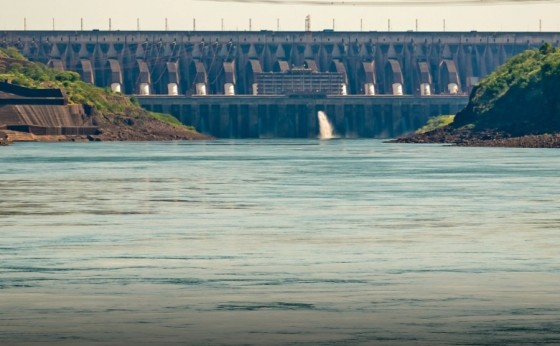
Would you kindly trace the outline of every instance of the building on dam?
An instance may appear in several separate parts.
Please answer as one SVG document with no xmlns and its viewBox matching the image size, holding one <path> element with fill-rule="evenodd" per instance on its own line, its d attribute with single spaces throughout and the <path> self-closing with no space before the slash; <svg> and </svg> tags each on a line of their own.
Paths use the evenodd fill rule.
<svg viewBox="0 0 560 346">
<path fill-rule="evenodd" d="M 429 117 L 457 112 L 466 105 L 469 92 L 476 83 L 511 57 L 527 49 L 537 48 L 545 42 L 559 46 L 560 33 L 470 32 L 339 32 L 328 30 L 318 32 L 236 31 L 94 31 L 0 31 L 0 46 L 16 46 L 29 60 L 42 62 L 56 69 L 77 71 L 84 81 L 119 92 L 136 96 L 142 106 L 150 110 L 170 113 L 186 124 L 218 137 L 315 137 L 318 133 L 317 111 L 325 111 L 339 136 L 356 137 L 393 137 L 409 132 L 424 124 Z"/>
</svg>

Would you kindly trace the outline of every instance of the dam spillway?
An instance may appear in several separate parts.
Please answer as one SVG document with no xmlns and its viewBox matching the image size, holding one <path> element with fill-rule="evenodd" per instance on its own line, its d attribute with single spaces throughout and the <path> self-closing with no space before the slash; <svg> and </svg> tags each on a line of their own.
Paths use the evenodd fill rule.
<svg viewBox="0 0 560 346">
<path fill-rule="evenodd" d="M 325 111 L 340 135 L 364 137 L 392 137 L 414 130 L 430 116 L 458 112 L 467 102 L 467 95 L 476 83 L 511 57 L 527 49 L 536 48 L 546 42 L 559 46 L 560 34 L 548 32 L 529 33 L 525 32 L 339 32 L 328 30 L 315 32 L 241 31 L 94 31 L 0 31 L 0 46 L 16 46 L 28 59 L 44 63 L 56 69 L 78 72 L 84 81 L 137 97 L 141 105 L 151 110 L 171 113 L 186 124 L 218 137 L 260 137 L 265 136 L 316 137 L 316 111 Z"/>
</svg>

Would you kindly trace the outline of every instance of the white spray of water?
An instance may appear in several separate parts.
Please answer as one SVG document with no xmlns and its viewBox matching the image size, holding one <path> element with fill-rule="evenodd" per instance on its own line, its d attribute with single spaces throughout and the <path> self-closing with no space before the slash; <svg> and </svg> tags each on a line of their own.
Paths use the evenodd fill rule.
<svg viewBox="0 0 560 346">
<path fill-rule="evenodd" d="M 332 125 L 329 121 L 326 115 L 327 114 L 322 111 L 318 111 L 317 115 L 319 123 L 319 128 L 320 132 L 319 137 L 321 139 L 330 139 L 334 138 L 333 129 Z"/>
</svg>

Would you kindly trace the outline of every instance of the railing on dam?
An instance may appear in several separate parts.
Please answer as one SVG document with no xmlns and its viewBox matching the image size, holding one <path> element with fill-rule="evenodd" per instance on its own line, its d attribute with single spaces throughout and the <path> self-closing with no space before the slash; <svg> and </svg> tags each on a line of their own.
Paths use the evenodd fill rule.
<svg viewBox="0 0 560 346">
<path fill-rule="evenodd" d="M 325 112 L 332 125 L 337 136 L 352 138 L 393 138 L 411 132 L 425 124 L 429 117 L 444 114 L 454 114 L 464 107 L 468 100 L 466 96 L 431 96 L 427 97 L 409 96 L 379 96 L 375 97 L 361 96 L 310 96 L 304 95 L 300 97 L 276 96 L 244 96 L 230 97 L 226 96 L 184 97 L 158 96 L 139 96 L 138 100 L 143 107 L 149 110 L 168 113 L 173 115 L 185 124 L 193 126 L 200 131 L 221 138 L 313 138 L 318 136 L 320 130 L 316 114 L 320 111 Z"/>
<path fill-rule="evenodd" d="M 46 63 L 56 69 L 78 71 L 85 81 L 128 94 L 151 95 L 244 95 L 259 94 L 259 75 L 265 73 L 286 73 L 294 69 L 307 69 L 315 73 L 342 75 L 341 85 L 333 89 L 349 95 L 451 95 L 467 93 L 474 84 L 512 56 L 526 49 L 539 47 L 544 41 L 559 46 L 560 33 L 428 32 L 289 32 L 261 31 L 257 32 L 197 31 L 95 31 L 0 31 L 0 46 L 17 46 L 28 59 Z"/>
</svg>

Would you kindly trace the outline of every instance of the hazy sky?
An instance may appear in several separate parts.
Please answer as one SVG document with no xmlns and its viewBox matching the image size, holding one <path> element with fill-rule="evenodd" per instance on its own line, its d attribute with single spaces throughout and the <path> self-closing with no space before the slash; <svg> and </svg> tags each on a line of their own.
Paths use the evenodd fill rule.
<svg viewBox="0 0 560 346">
<path fill-rule="evenodd" d="M 169 30 L 192 30 L 195 17 L 197 30 L 221 30 L 223 21 L 225 30 L 249 30 L 250 20 L 253 30 L 276 30 L 278 19 L 282 30 L 305 30 L 305 15 L 311 15 L 311 30 L 331 29 L 335 19 L 335 30 L 360 30 L 360 26 L 366 31 L 372 30 L 387 31 L 389 18 L 392 31 L 414 30 L 417 18 L 419 31 L 442 31 L 444 19 L 447 31 L 539 31 L 539 20 L 542 20 L 542 31 L 560 31 L 560 1 L 541 3 L 537 1 L 520 4 L 509 3 L 496 5 L 445 6 L 440 4 L 429 6 L 344 6 L 328 5 L 324 6 L 259 4 L 252 3 L 185 0 L 93 0 L 89 1 L 75 0 L 0 0 L 0 30 L 22 30 L 26 19 L 28 30 L 51 30 L 54 22 L 56 30 L 79 30 L 81 17 L 84 21 L 84 29 L 108 30 L 110 17 L 113 30 L 136 30 L 138 17 L 142 30 L 164 30 L 167 17 Z"/>
</svg>

